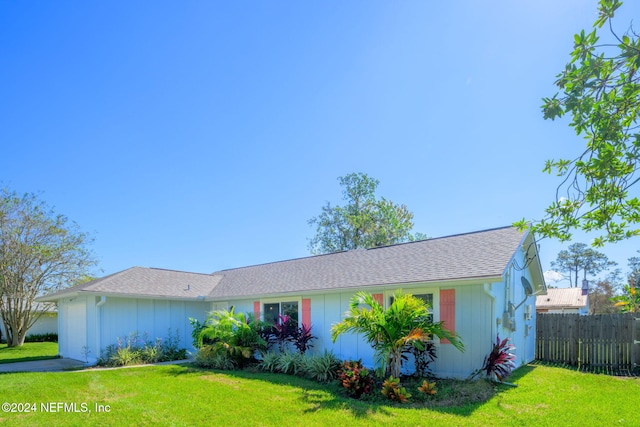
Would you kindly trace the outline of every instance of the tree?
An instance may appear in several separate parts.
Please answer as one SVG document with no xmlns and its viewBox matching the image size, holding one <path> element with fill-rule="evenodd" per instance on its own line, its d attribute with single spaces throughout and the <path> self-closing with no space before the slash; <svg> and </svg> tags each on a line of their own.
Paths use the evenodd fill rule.
<svg viewBox="0 0 640 427">
<path fill-rule="evenodd" d="M 309 248 L 312 254 L 330 253 L 360 248 L 368 248 L 424 239 L 428 237 L 421 233 L 411 234 L 413 214 L 409 211 L 405 205 L 398 205 L 384 198 L 377 199 L 375 193 L 379 181 L 363 173 L 353 173 L 337 179 L 343 188 L 343 197 L 346 205 L 332 207 L 329 202 L 323 207 L 320 215 L 308 221 L 310 225 L 316 227 L 316 234 L 309 242 Z"/>
<path fill-rule="evenodd" d="M 614 242 L 640 234 L 640 200 L 630 190 L 640 179 L 637 175 L 640 167 L 640 134 L 637 129 L 640 112 L 640 40 L 631 27 L 622 37 L 614 31 L 612 21 L 615 12 L 621 5 L 620 0 L 599 0 L 599 15 L 592 32 L 574 35 L 575 44 L 570 61 L 554 83 L 561 91 L 550 98 L 544 98 L 542 107 L 544 118 L 553 120 L 568 114 L 572 119 L 570 124 L 578 135 L 586 139 L 586 147 L 573 159 L 548 160 L 544 169 L 547 173 L 555 173 L 563 179 L 556 192 L 556 199 L 547 209 L 545 218 L 531 225 L 532 230 L 539 236 L 556 237 L 565 242 L 571 238 L 573 229 L 592 231 L 598 230 L 602 233 L 594 241 L 594 246 L 601 246 L 606 242 Z M 607 24 L 613 43 L 601 43 L 598 31 Z M 516 224 L 522 229 L 529 225 L 523 220 Z"/>
<path fill-rule="evenodd" d="M 613 296 L 609 299 L 614 305 L 614 307 L 621 309 L 622 312 L 640 313 L 640 257 L 632 257 L 628 259 L 628 264 L 630 271 L 628 275 L 628 284 L 623 286 L 623 290 L 621 295 Z"/>
<path fill-rule="evenodd" d="M 590 287 L 589 292 L 589 314 L 608 314 L 617 313 L 620 311 L 614 306 L 614 302 L 611 300 L 615 295 L 616 291 L 620 286 L 621 277 L 620 270 L 616 269 L 613 273 L 608 274 L 606 278 L 596 280 L 593 286 Z"/>
<path fill-rule="evenodd" d="M 395 291 L 393 303 L 386 309 L 370 294 L 361 290 L 352 297 L 349 310 L 342 321 L 332 326 L 331 336 L 334 343 L 342 333 L 353 332 L 362 334 L 368 343 L 373 347 L 378 364 L 385 370 L 385 376 L 399 377 L 402 360 L 402 354 L 411 347 L 424 348 L 433 335 L 447 339 L 458 349 L 462 351 L 464 347 L 458 336 L 446 330 L 443 326 L 443 322 L 432 322 L 429 313 L 429 308 L 425 302 L 409 294 L 404 294 L 400 291 Z"/>
<path fill-rule="evenodd" d="M 635 287 L 640 287 L 640 257 L 629 257 L 628 260 L 628 265 L 629 269 L 628 280 L 631 285 Z"/>
<path fill-rule="evenodd" d="M 22 345 L 28 329 L 34 324 L 41 314 L 43 310 L 34 311 L 34 301 L 36 297 L 72 284 L 85 277 L 88 269 L 95 264 L 93 254 L 85 248 L 92 240 L 87 234 L 79 231 L 77 225 L 69 221 L 65 216 L 55 213 L 33 194 L 19 195 L 3 187 L 0 191 L 0 312 L 7 336 L 7 344 L 11 347 Z"/>
<path fill-rule="evenodd" d="M 614 306 L 621 308 L 622 312 L 640 313 L 640 292 L 639 288 L 631 285 L 625 285 L 623 289 L 623 294 L 618 296 L 613 297 L 611 300 L 615 303 Z"/>
<path fill-rule="evenodd" d="M 551 263 L 552 268 L 560 272 L 565 273 L 570 282 L 571 287 L 578 287 L 579 283 L 579 273 L 583 272 L 583 280 L 587 280 L 587 275 L 595 275 L 617 264 L 609 260 L 606 255 L 591 248 L 587 245 L 583 243 L 575 243 L 568 246 L 568 250 L 561 250 L 558 254 L 557 259 Z"/>
</svg>

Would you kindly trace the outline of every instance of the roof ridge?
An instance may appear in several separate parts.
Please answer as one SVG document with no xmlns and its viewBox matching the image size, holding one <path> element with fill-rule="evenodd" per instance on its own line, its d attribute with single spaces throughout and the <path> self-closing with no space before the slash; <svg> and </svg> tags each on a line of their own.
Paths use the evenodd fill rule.
<svg viewBox="0 0 640 427">
<path fill-rule="evenodd" d="M 506 226 L 498 227 L 487 229 L 455 234 L 424 239 L 415 241 L 403 242 L 381 246 L 374 247 L 370 248 L 366 248 L 366 250 L 372 250 L 379 249 L 396 246 L 406 245 L 416 243 L 427 242 L 457 237 L 495 231 L 512 228 L 517 228 L 512 225 Z"/>
<path fill-rule="evenodd" d="M 306 257 L 300 257 L 262 263 L 238 267 L 233 267 L 212 272 L 211 275 L 232 271 L 256 267 L 264 266 L 301 260 L 318 258 L 322 257 L 348 253 L 359 250 L 362 251 L 367 251 L 397 246 L 421 243 L 450 238 L 476 234 L 494 231 L 511 228 L 516 228 L 512 225 L 497 227 L 488 229 L 456 234 L 431 238 L 409 242 L 405 242 L 388 245 L 369 248 L 359 248 L 323 254 L 304 256 Z"/>
<path fill-rule="evenodd" d="M 131 267 L 134 268 L 141 268 L 155 270 L 167 271 L 181 273 L 195 274 L 200 275 L 210 276 L 213 274 L 211 273 L 206 273 L 196 272 L 181 270 L 172 269 L 155 267 Z"/>
<path fill-rule="evenodd" d="M 75 285 L 65 288 L 60 289 L 60 291 L 66 290 L 78 287 L 78 288 L 84 286 L 84 285 L 88 286 L 90 285 L 106 279 L 120 274 L 132 269 L 136 268 L 140 268 L 142 267 L 133 266 L 135 267 L 130 267 L 124 270 L 118 271 L 105 276 L 99 277 L 89 281 Z"/>
<path fill-rule="evenodd" d="M 255 264 L 246 266 L 229 268 L 216 271 L 210 274 L 214 275 L 217 273 L 222 273 L 228 271 L 236 270 L 261 266 L 276 264 L 295 261 L 307 259 L 310 259 L 324 257 L 332 255 L 342 254 L 350 252 L 352 250 L 346 250 L 324 254 L 312 255 L 282 260 L 268 262 Z"/>
</svg>

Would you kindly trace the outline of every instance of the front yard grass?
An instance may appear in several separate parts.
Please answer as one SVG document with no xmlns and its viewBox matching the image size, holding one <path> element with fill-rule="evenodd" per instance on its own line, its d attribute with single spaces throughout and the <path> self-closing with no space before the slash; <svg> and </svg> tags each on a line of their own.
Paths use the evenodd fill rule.
<svg viewBox="0 0 640 427">
<path fill-rule="evenodd" d="M 451 425 L 456 426 L 578 426 L 640 425 L 637 400 L 640 393 L 640 379 L 616 377 L 578 372 L 566 369 L 546 366 L 526 366 L 517 370 L 510 378 L 518 387 L 499 386 L 486 400 L 454 405 L 441 400 L 441 405 L 426 407 L 419 403 L 408 405 L 354 400 L 344 397 L 337 386 L 324 386 L 308 380 L 281 374 L 253 373 L 245 371 L 227 372 L 203 370 L 186 365 L 159 366 L 123 369 L 49 373 L 13 373 L 0 375 L 0 394 L 3 402 L 14 403 L 21 412 L 0 412 L 0 424 L 11 426 L 38 425 L 56 426 L 87 425 L 172 425 L 179 426 L 210 425 L 271 426 L 294 425 L 317 426 L 333 425 L 366 426 L 374 425 L 411 426 Z M 45 412 L 45 408 L 53 408 L 58 412 Z M 27 413 L 24 404 L 31 405 Z"/>
<path fill-rule="evenodd" d="M 58 344 L 55 342 L 29 342 L 20 347 L 9 347 L 5 344 L 0 344 L 0 364 L 5 363 L 9 363 L 39 360 L 53 359 L 58 357 Z"/>
</svg>

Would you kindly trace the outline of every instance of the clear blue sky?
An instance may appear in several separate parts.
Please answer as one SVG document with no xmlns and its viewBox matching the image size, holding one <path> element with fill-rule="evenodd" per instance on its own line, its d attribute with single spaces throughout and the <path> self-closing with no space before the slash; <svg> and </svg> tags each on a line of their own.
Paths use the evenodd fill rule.
<svg viewBox="0 0 640 427">
<path fill-rule="evenodd" d="M 94 249 L 103 275 L 137 265 L 203 272 L 307 256 L 307 240 L 314 233 L 307 223 L 326 201 L 340 203 L 338 176 L 361 171 L 380 180 L 379 195 L 408 206 L 415 215 L 415 229 L 434 237 L 508 225 L 519 219 L 538 219 L 554 196 L 558 178 L 541 173 L 545 159 L 575 156 L 584 144 L 563 121 L 543 121 L 540 98 L 554 94 L 553 80 L 568 61 L 574 33 L 590 27 L 596 16 L 596 0 L 495 1 L 491 2 L 363 1 L 296 2 L 292 1 L 128 1 L 96 2 L 62 1 L 48 2 L 0 2 L 0 142 L 2 149 L 0 182 L 20 192 L 41 192 L 41 197 L 95 236 Z M 604 248 L 604 252 L 622 264 L 640 248 L 639 240 Z M 633 17 L 640 16 L 640 4 L 628 1 L 616 21 L 624 31 Z M 563 244 L 541 241 L 543 266 L 546 270 Z"/>
</svg>

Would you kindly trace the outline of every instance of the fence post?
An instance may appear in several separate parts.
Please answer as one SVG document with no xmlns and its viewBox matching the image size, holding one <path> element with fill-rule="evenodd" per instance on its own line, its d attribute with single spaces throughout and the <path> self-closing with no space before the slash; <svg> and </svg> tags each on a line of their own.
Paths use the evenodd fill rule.
<svg viewBox="0 0 640 427">
<path fill-rule="evenodd" d="M 638 323 L 640 320 L 640 318 L 634 316 L 632 324 L 632 334 L 631 341 L 632 339 L 631 347 L 632 363 L 632 367 L 635 371 L 640 365 L 640 340 L 637 340 L 638 334 Z"/>
</svg>

